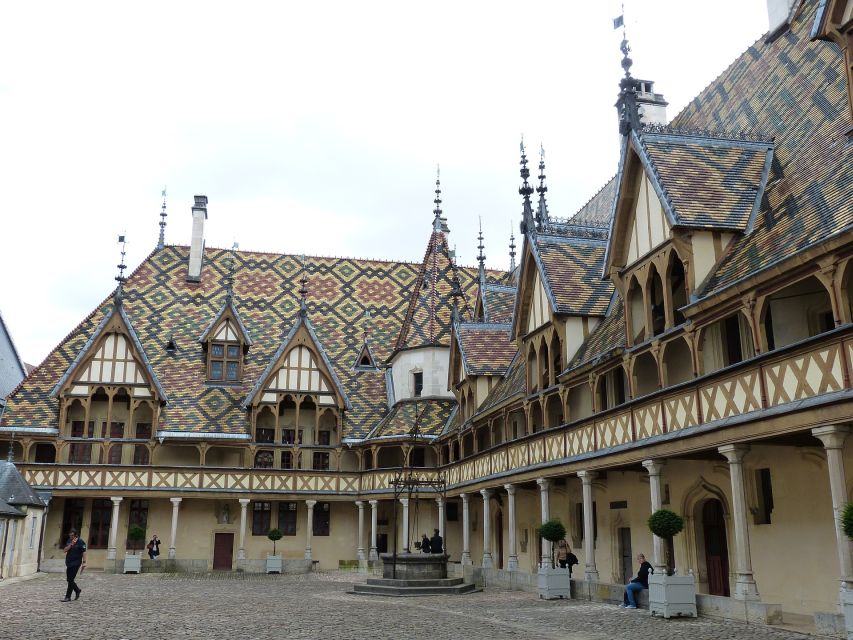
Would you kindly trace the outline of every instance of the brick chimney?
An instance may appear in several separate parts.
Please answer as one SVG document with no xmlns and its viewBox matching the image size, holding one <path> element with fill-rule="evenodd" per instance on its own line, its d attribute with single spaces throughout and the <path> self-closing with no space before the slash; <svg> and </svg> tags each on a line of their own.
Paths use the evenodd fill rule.
<svg viewBox="0 0 853 640">
<path fill-rule="evenodd" d="M 187 280 L 193 282 L 199 282 L 201 278 L 201 272 L 203 263 L 204 241 L 204 223 L 207 217 L 207 197 L 203 195 L 196 195 L 194 198 L 194 204 L 192 208 L 192 213 L 193 221 Z"/>
</svg>

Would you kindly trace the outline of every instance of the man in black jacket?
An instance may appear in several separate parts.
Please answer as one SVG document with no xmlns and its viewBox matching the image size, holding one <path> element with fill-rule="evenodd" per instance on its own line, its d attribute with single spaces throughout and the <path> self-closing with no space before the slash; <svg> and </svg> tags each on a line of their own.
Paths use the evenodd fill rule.
<svg viewBox="0 0 853 640">
<path fill-rule="evenodd" d="M 68 585 L 65 597 L 61 602 L 70 602 L 72 591 L 75 595 L 74 600 L 79 598 L 81 591 L 80 587 L 76 585 L 75 580 L 78 573 L 81 569 L 85 569 L 86 563 L 86 554 L 87 548 L 85 543 L 79 538 L 78 533 L 74 528 L 69 531 L 69 538 L 64 548 L 67 580 Z"/>
<path fill-rule="evenodd" d="M 434 528 L 434 534 L 430 541 L 431 554 L 439 554 L 443 553 L 443 538 L 439 534 L 439 530 Z"/>
<path fill-rule="evenodd" d="M 644 589 L 648 589 L 648 577 L 650 572 L 654 574 L 654 570 L 643 554 L 638 554 L 637 559 L 640 565 L 637 575 L 625 588 L 622 607 L 629 609 L 637 609 L 636 598 L 635 594 Z"/>
</svg>

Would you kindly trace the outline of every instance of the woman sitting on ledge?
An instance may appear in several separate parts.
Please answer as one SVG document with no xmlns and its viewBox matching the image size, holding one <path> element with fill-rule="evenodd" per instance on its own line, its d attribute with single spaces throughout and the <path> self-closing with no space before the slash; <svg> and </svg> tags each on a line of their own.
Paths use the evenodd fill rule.
<svg viewBox="0 0 853 640">
<path fill-rule="evenodd" d="M 640 565 L 637 576 L 626 585 L 621 607 L 628 609 L 637 609 L 636 596 L 635 594 L 644 589 L 648 589 L 648 579 L 649 573 L 654 573 L 654 569 L 652 568 L 651 564 L 646 561 L 644 554 L 638 554 L 637 559 Z"/>
</svg>

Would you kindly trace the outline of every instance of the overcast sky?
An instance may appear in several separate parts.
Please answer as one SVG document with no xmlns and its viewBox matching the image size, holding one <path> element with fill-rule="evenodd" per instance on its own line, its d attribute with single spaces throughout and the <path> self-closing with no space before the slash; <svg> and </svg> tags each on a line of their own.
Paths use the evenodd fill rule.
<svg viewBox="0 0 853 640">
<path fill-rule="evenodd" d="M 0 33 L 0 207 L 2 226 L 0 309 L 24 360 L 35 365 L 113 289 L 119 255 L 117 234 L 128 234 L 128 264 L 133 270 L 157 243 L 161 188 L 168 186 L 167 243 L 189 244 L 193 194 L 208 195 L 207 245 L 253 250 L 420 261 L 431 227 L 436 162 L 440 163 L 445 214 L 462 264 L 474 264 L 478 218 L 482 217 L 488 267 L 507 267 L 510 229 L 519 229 L 518 144 L 523 132 L 534 164 L 540 142 L 545 146 L 551 215 L 570 216 L 617 171 L 618 136 L 614 103 L 618 91 L 621 31 L 613 31 L 612 19 L 620 13 L 618 0 L 511 2 L 484 1 L 368 2 L 6 2 Z M 627 0 L 626 18 L 636 77 L 653 80 L 669 102 L 670 119 L 767 29 L 765 0 L 717 0 L 712 4 L 677 0 Z"/>
</svg>

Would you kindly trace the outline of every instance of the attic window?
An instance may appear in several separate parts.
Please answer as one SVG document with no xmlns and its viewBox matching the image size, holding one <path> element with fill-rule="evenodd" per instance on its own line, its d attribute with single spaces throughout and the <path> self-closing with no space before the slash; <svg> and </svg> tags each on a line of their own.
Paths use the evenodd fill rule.
<svg viewBox="0 0 853 640">
<path fill-rule="evenodd" d="M 413 372 L 413 397 L 419 397 L 422 395 L 423 387 L 423 372 Z"/>
<path fill-rule="evenodd" d="M 165 349 L 167 353 L 174 354 L 177 350 L 176 342 L 173 337 L 170 337 L 166 344 Z"/>
<path fill-rule="evenodd" d="M 211 333 L 211 337 L 208 343 L 207 373 L 208 381 L 215 382 L 226 382 L 230 383 L 239 382 L 242 378 L 242 367 L 243 345 L 240 339 L 240 334 L 229 319 L 222 323 L 217 330 Z"/>
<path fill-rule="evenodd" d="M 356 369 L 367 370 L 373 370 L 377 368 L 374 360 L 366 343 L 359 354 L 356 361 L 355 366 Z"/>
</svg>

